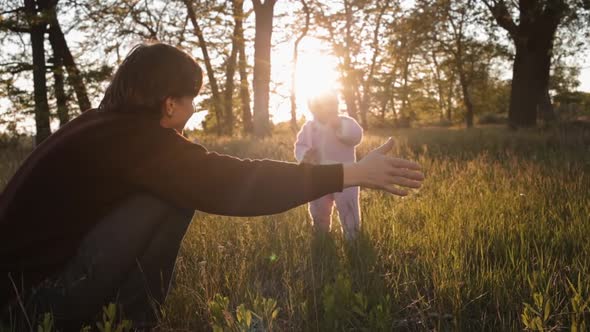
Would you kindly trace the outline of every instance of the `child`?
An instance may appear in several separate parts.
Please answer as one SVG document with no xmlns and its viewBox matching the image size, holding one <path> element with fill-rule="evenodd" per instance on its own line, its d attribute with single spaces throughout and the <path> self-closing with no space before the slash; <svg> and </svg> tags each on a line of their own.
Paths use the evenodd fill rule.
<svg viewBox="0 0 590 332">
<path fill-rule="evenodd" d="M 305 123 L 298 134 L 295 146 L 295 158 L 300 162 L 314 164 L 334 164 L 356 161 L 355 147 L 361 142 L 363 133 L 362 129 L 356 121 L 350 117 L 339 115 L 338 110 L 338 96 L 334 93 L 326 93 L 309 99 L 308 106 L 314 119 Z M 316 229 L 323 232 L 330 232 L 332 210 L 335 201 L 343 232 L 347 240 L 355 239 L 360 227 L 359 194 L 359 187 L 349 187 L 338 193 L 329 194 L 309 203 L 309 211 Z"/>
</svg>

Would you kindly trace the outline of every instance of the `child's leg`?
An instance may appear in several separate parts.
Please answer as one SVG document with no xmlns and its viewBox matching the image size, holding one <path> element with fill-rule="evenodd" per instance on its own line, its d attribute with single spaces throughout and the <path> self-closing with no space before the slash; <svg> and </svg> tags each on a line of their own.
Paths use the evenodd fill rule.
<svg viewBox="0 0 590 332">
<path fill-rule="evenodd" d="M 309 203 L 309 212 L 313 222 L 314 228 L 319 231 L 326 232 L 330 231 L 331 218 L 334 200 L 333 194 L 329 194 L 322 197 Z"/>
<path fill-rule="evenodd" d="M 347 240 L 351 240 L 356 237 L 360 228 L 361 222 L 359 204 L 359 187 L 351 187 L 343 190 L 343 192 L 334 194 L 343 233 Z"/>
</svg>

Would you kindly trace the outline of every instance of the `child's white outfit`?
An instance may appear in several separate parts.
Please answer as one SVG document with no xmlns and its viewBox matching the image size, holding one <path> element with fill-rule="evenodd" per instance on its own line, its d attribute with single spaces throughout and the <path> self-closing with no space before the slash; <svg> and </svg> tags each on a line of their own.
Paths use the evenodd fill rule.
<svg viewBox="0 0 590 332">
<path fill-rule="evenodd" d="M 313 148 L 318 152 L 318 164 L 332 164 L 356 161 L 355 147 L 361 142 L 363 134 L 362 128 L 354 119 L 344 116 L 338 116 L 341 123 L 340 130 L 336 130 L 330 126 L 322 124 L 318 121 L 314 120 L 306 122 L 297 135 L 297 140 L 295 144 L 295 158 L 301 163 L 307 151 Z M 334 202 L 337 208 L 343 232 L 347 240 L 353 239 L 357 234 L 360 228 L 359 187 L 349 187 L 338 193 L 329 194 L 309 203 L 309 211 L 315 226 L 327 231 L 330 229 L 331 218 Z"/>
</svg>

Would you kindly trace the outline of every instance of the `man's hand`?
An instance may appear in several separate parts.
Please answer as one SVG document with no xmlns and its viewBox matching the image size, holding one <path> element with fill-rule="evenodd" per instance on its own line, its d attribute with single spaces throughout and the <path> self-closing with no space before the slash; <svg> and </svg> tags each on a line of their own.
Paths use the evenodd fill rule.
<svg viewBox="0 0 590 332">
<path fill-rule="evenodd" d="M 317 150 L 318 149 L 312 148 L 308 150 L 307 150 L 301 162 L 303 163 L 312 164 L 318 164 L 319 162 L 319 154 Z"/>
<path fill-rule="evenodd" d="M 362 159 L 355 163 L 344 164 L 344 187 L 360 186 L 382 190 L 398 196 L 407 196 L 408 190 L 403 188 L 420 188 L 422 182 L 424 178 L 420 165 L 414 162 L 398 158 L 391 157 L 386 155 L 393 147 L 394 141 L 391 137 L 386 143 L 369 153 Z"/>
</svg>

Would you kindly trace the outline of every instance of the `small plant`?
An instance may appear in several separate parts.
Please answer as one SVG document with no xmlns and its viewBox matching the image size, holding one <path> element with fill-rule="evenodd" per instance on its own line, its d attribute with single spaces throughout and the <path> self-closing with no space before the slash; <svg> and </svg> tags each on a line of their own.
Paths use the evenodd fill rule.
<svg viewBox="0 0 590 332">
<path fill-rule="evenodd" d="M 339 330 L 348 327 L 358 327 L 362 321 L 366 319 L 368 314 L 368 301 L 366 296 L 360 292 L 353 292 L 350 279 L 339 274 L 334 283 L 326 285 L 322 293 L 322 299 L 324 314 L 325 330 Z"/>
<path fill-rule="evenodd" d="M 524 310 L 522 316 L 522 320 L 524 325 L 526 329 L 536 331 L 543 331 L 548 329 L 548 321 L 550 316 L 551 310 L 551 306 L 549 301 L 545 299 L 542 293 L 535 292 L 533 296 L 534 302 L 532 305 L 528 303 L 524 303 Z"/>
<path fill-rule="evenodd" d="M 248 310 L 244 304 L 241 304 L 237 307 L 236 312 L 236 320 L 239 331 L 249 331 L 252 325 L 252 313 L 249 309 Z"/>
<path fill-rule="evenodd" d="M 209 310 L 213 321 L 212 324 L 213 331 L 272 331 L 274 323 L 278 315 L 279 311 L 276 300 L 262 297 L 257 297 L 254 301 L 253 310 L 247 308 L 245 304 L 238 305 L 235 311 L 235 316 L 229 311 L 229 298 L 216 293 L 213 300 L 209 302 Z"/>
<path fill-rule="evenodd" d="M 117 320 L 117 306 L 113 303 L 109 303 L 109 306 L 103 307 L 102 322 L 99 322 L 96 324 L 100 332 L 127 332 L 131 331 L 132 326 L 132 322 L 129 320 Z"/>
<path fill-rule="evenodd" d="M 377 298 L 370 298 L 361 292 L 353 292 L 351 280 L 343 275 L 339 275 L 336 279 L 333 284 L 326 285 L 322 293 L 322 301 L 324 313 L 324 330 L 331 330 L 353 329 L 366 328 L 370 331 L 390 331 L 392 326 L 393 319 L 391 307 L 391 299 L 389 295 Z"/>
<path fill-rule="evenodd" d="M 391 306 L 391 299 L 389 295 L 384 296 L 386 297 L 380 299 L 379 303 L 371 308 L 369 312 L 369 320 L 368 325 L 370 331 L 390 331 L 392 324 L 393 320 Z"/>
<path fill-rule="evenodd" d="M 213 331 L 217 332 L 224 331 L 224 328 L 227 328 L 233 326 L 234 322 L 233 318 L 231 314 L 228 309 L 229 305 L 229 298 L 219 294 L 215 294 L 214 299 L 208 302 L 209 311 L 211 316 L 212 321 L 212 325 Z"/>
<path fill-rule="evenodd" d="M 49 332 L 53 331 L 53 327 L 54 323 L 53 321 L 53 317 L 51 313 L 45 313 L 42 320 L 38 326 L 37 328 L 37 332 Z"/>
<path fill-rule="evenodd" d="M 588 321 L 590 317 L 590 298 L 587 298 L 588 294 L 588 284 L 584 285 L 581 277 L 579 273 L 578 276 L 577 285 L 575 285 L 568 279 L 566 279 L 573 296 L 570 301 L 571 307 L 571 324 L 570 328 L 572 332 L 587 331 L 590 326 Z"/>
<path fill-rule="evenodd" d="M 265 330 L 273 330 L 273 324 L 278 316 L 280 310 L 277 306 L 277 301 L 271 298 L 257 297 L 254 302 L 253 310 L 255 314 L 260 320 Z"/>
</svg>

